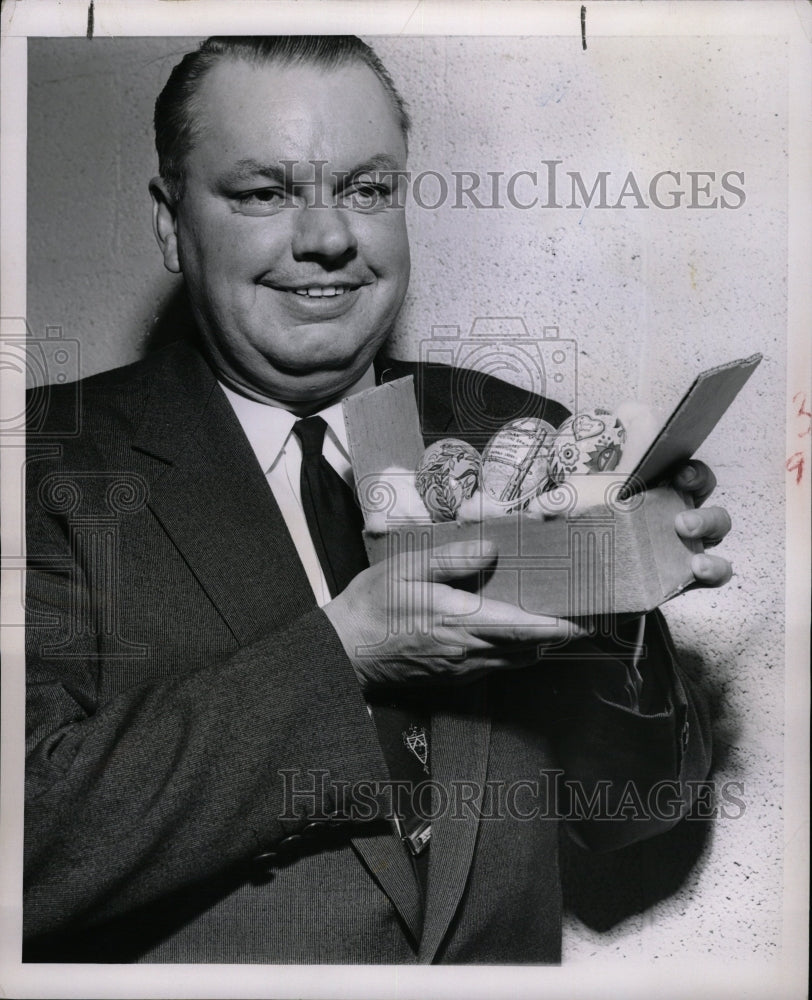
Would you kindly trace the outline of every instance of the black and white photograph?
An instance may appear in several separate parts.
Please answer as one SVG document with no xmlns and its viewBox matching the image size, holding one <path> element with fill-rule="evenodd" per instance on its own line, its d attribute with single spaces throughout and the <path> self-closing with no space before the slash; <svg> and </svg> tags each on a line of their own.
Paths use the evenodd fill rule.
<svg viewBox="0 0 812 1000">
<path fill-rule="evenodd" d="M 0 355 L 2 479 L 2 808 L 0 812 L 0 995 L 24 997 L 526 997 L 799 998 L 807 996 L 812 243 L 812 4 L 789 2 L 644 2 L 202 3 L 23 0 L 2 5 L 2 259 Z"/>
</svg>

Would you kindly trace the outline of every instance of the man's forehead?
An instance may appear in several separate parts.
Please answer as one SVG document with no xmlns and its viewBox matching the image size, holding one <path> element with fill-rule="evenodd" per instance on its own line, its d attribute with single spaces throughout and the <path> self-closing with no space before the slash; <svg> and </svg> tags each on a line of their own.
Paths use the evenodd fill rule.
<svg viewBox="0 0 812 1000">
<path fill-rule="evenodd" d="M 235 59 L 225 59 L 209 70 L 198 92 L 194 111 L 200 143 L 215 141 L 227 152 L 243 160 L 251 158 L 261 147 L 281 157 L 338 157 L 368 155 L 382 150 L 400 161 L 405 144 L 391 100 L 374 72 L 363 63 L 351 62 L 334 67 L 324 67 L 308 63 L 287 64 L 275 62 L 250 63 Z"/>
</svg>

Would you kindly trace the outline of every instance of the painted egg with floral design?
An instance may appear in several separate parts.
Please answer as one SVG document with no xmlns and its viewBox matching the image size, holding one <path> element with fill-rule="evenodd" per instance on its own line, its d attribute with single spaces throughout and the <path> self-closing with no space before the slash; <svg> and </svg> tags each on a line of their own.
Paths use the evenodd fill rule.
<svg viewBox="0 0 812 1000">
<path fill-rule="evenodd" d="M 610 472 L 616 468 L 622 456 L 622 448 L 626 438 L 626 431 L 621 421 L 614 414 L 604 409 L 597 408 L 580 412 L 562 423 L 550 448 L 548 463 L 548 473 L 551 482 L 555 484 L 563 483 L 573 475 Z"/>
<path fill-rule="evenodd" d="M 428 446 L 419 461 L 415 477 L 416 487 L 433 521 L 438 522 L 454 520 L 458 509 L 463 500 L 469 499 L 479 486 L 481 470 L 481 457 L 476 448 L 457 438 L 444 438 Z"/>
</svg>

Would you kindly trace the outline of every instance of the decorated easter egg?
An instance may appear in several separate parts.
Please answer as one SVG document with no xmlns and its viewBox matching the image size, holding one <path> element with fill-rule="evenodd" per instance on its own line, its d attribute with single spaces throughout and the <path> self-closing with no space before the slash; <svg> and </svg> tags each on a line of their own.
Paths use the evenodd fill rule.
<svg viewBox="0 0 812 1000">
<path fill-rule="evenodd" d="M 509 508 L 519 507 L 545 485 L 547 474 L 549 446 L 555 434 L 554 426 L 539 418 L 528 417 L 511 421 L 494 434 L 483 451 L 482 466 L 483 489 L 489 497 Z"/>
<path fill-rule="evenodd" d="M 620 420 L 607 410 L 598 408 L 580 412 L 562 423 L 549 450 L 548 472 L 551 483 L 558 484 L 565 482 L 570 476 L 613 471 L 617 467 L 622 455 L 622 447 L 626 437 L 626 431 Z"/>
<path fill-rule="evenodd" d="M 447 438 L 438 441 L 427 447 L 420 460 L 415 475 L 415 486 L 434 522 L 453 520 L 461 503 L 472 496 L 480 483 L 481 456 L 474 447 L 459 439 Z"/>
</svg>

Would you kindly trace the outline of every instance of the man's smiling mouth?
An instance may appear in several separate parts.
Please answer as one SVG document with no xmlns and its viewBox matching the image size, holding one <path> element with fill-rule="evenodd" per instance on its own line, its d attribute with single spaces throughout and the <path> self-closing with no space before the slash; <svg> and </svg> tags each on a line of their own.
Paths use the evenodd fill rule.
<svg viewBox="0 0 812 1000">
<path fill-rule="evenodd" d="M 300 299 L 334 299 L 357 291 L 369 282 L 362 281 L 349 281 L 345 280 L 330 284 L 315 282 L 311 284 L 287 284 L 265 278 L 259 280 L 259 283 L 270 289 L 295 296 Z"/>
<path fill-rule="evenodd" d="M 301 296 L 314 298 L 327 297 L 333 297 L 342 295 L 349 290 L 349 286 L 312 286 L 305 288 L 295 288 L 290 290 L 295 294 Z"/>
</svg>

